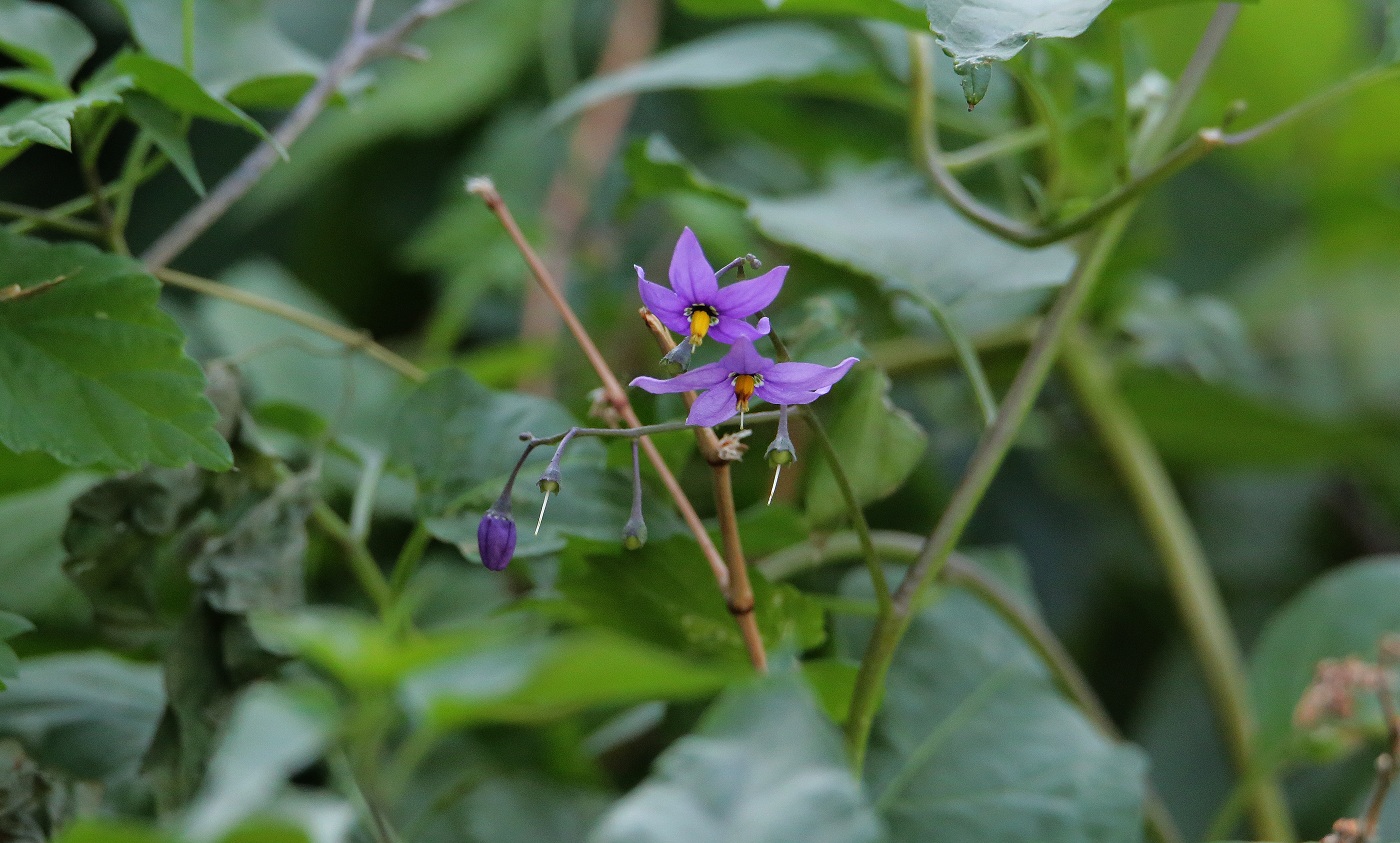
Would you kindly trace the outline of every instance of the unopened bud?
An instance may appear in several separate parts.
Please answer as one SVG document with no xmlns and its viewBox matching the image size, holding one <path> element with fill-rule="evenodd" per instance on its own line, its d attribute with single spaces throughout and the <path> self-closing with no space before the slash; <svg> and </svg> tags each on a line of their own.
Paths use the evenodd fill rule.
<svg viewBox="0 0 1400 843">
<path fill-rule="evenodd" d="M 507 506 L 504 510 L 494 506 L 484 514 L 479 524 L 477 534 L 478 552 L 484 566 L 493 571 L 500 571 L 506 568 L 513 556 L 517 538 L 517 529 Z"/>
<path fill-rule="evenodd" d="M 557 466 L 552 463 L 550 465 L 541 476 L 537 482 L 537 486 L 542 493 L 553 493 L 557 494 L 561 488 L 561 472 Z"/>
<path fill-rule="evenodd" d="M 647 525 L 638 512 L 628 520 L 623 530 L 623 545 L 628 550 L 636 550 L 645 545 L 648 537 Z"/>
<path fill-rule="evenodd" d="M 683 340 L 662 358 L 661 363 L 667 373 L 674 376 L 682 373 L 688 370 L 695 346 L 687 339 Z"/>
</svg>

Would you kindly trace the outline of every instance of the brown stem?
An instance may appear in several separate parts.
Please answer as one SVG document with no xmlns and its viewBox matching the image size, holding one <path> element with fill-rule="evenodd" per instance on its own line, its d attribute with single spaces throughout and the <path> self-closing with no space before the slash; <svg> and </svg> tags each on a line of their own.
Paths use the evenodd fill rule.
<svg viewBox="0 0 1400 843">
<path fill-rule="evenodd" d="M 1376 691 L 1387 727 L 1387 750 L 1378 756 L 1376 762 L 1376 780 L 1369 803 L 1363 817 L 1359 839 L 1368 843 L 1376 839 L 1381 814 L 1396 773 L 1397 760 L 1400 760 L 1400 717 L 1390 685 L 1390 670 L 1394 665 L 1395 657 L 1383 640 L 1378 665 Z"/>
<path fill-rule="evenodd" d="M 497 217 L 525 260 L 537 282 L 554 305 L 601 381 L 606 400 L 630 427 L 642 426 L 619 381 L 557 285 L 541 258 L 524 236 L 504 200 L 488 178 L 473 178 L 468 181 L 467 190 L 480 198 Z M 693 534 L 728 602 L 732 592 L 732 570 L 718 550 L 695 509 L 652 441 L 642 437 L 638 442 L 672 498 L 679 513 Z M 734 615 L 756 670 L 766 671 L 762 643 L 751 610 Z M 742 564 L 738 568 L 747 587 L 747 573 Z"/>
</svg>

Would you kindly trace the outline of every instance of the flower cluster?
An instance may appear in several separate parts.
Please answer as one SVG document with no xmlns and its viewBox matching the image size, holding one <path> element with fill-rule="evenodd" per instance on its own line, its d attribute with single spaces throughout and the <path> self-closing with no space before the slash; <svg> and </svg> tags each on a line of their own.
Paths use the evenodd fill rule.
<svg viewBox="0 0 1400 843">
<path fill-rule="evenodd" d="M 789 406 L 809 404 L 828 392 L 858 360 L 852 356 L 832 367 L 800 362 L 776 362 L 761 355 L 753 344 L 770 333 L 770 321 L 764 316 L 754 325 L 747 321 L 772 303 L 781 290 L 789 268 L 781 265 L 758 277 L 720 287 L 719 278 L 740 260 L 716 272 L 706 259 L 693 232 L 687 226 L 676 244 L 669 270 L 670 288 L 648 281 L 642 268 L 636 266 L 639 294 L 644 304 L 667 328 L 682 335 L 680 343 L 661 362 L 677 374 L 669 379 L 638 377 L 630 383 L 654 394 L 700 391 L 684 423 L 698 427 L 714 427 L 738 415 L 741 426 L 754 401 L 764 401 L 779 408 L 778 430 L 765 455 L 775 470 L 773 489 L 782 466 L 797 459 L 787 426 Z M 495 571 L 504 568 L 514 551 L 516 531 L 508 508 L 514 472 L 501 498 L 483 518 L 478 531 L 478 549 L 483 562 Z M 624 530 L 624 547 L 635 550 L 646 541 L 646 527 L 642 520 L 640 475 L 635 436 L 633 440 L 634 496 L 632 514 Z M 595 435 L 618 431 L 585 431 L 576 427 L 558 439 L 557 451 L 537 484 L 546 497 L 561 490 L 560 458 L 571 439 L 581 433 Z M 718 361 L 688 371 L 693 352 L 707 338 L 732 346 Z M 547 440 L 532 440 L 530 448 Z M 751 255 L 744 261 L 758 265 Z"/>
</svg>

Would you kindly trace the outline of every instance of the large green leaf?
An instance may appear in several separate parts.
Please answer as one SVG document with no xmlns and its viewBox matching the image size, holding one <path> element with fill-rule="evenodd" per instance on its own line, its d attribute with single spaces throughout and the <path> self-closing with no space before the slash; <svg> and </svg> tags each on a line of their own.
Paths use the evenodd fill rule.
<svg viewBox="0 0 1400 843">
<path fill-rule="evenodd" d="M 1141 839 L 1145 759 L 1138 749 L 1106 740 L 1058 691 L 1035 652 L 990 608 L 967 592 L 953 589 L 916 615 L 891 664 L 867 759 L 867 785 L 891 831 L 891 841 L 921 841 L 934 838 L 951 843 L 994 840 L 1009 843 L 1116 843 Z M 863 652 L 872 625 L 867 619 L 842 616 L 835 627 L 840 650 L 853 658 Z M 843 593 L 868 600 L 872 592 L 864 571 L 849 576 Z"/>
<path fill-rule="evenodd" d="M 791 84 L 805 79 L 819 87 L 831 85 L 838 89 L 854 78 L 871 74 L 870 61 L 835 34 L 807 23 L 764 23 L 742 26 L 688 42 L 650 60 L 584 83 L 550 109 L 551 119 L 560 120 L 610 98 L 660 90 L 684 88 L 728 88 L 763 82 Z"/>
<path fill-rule="evenodd" d="M 651 776 L 609 811 L 590 838 L 591 843 L 798 843 L 871 843 L 883 839 L 880 823 L 850 772 L 837 732 L 795 672 L 729 690 L 708 712 L 696 730 L 673 745 L 657 760 Z"/>
<path fill-rule="evenodd" d="M 35 142 L 71 152 L 72 145 L 72 121 L 80 112 L 97 107 L 120 102 L 122 92 L 131 87 L 131 80 L 119 77 L 89 87 L 76 97 L 43 103 L 19 101 L 0 110 L 0 164 Z"/>
<path fill-rule="evenodd" d="M 650 542 L 642 549 L 633 553 L 591 552 L 586 543 L 572 542 L 564 553 L 556 585 L 573 610 L 592 622 L 669 649 L 746 664 L 745 646 L 695 541 L 680 537 L 671 540 Z M 767 648 L 812 649 L 824 641 L 823 613 L 817 604 L 789 584 L 772 584 L 754 572 L 755 616 Z"/>
<path fill-rule="evenodd" d="M 1074 263 L 1073 251 L 1063 246 L 1029 249 L 1009 244 L 971 225 L 938 199 L 914 176 L 896 169 L 881 167 L 858 171 L 836 172 L 829 185 L 815 192 L 785 198 L 751 198 L 747 214 L 764 234 L 779 242 L 793 245 L 883 282 L 889 290 L 910 289 L 927 295 L 948 306 L 965 299 L 1047 289 L 1064 283 Z"/>
<path fill-rule="evenodd" d="M 829 435 L 859 503 L 865 505 L 889 495 L 899 488 L 919 464 L 927 443 L 927 434 L 909 414 L 895 407 L 889 398 L 890 380 L 882 371 L 868 369 L 861 372 L 823 403 L 834 404 L 834 413 L 826 413 L 830 426 Z M 848 511 L 830 465 L 823 454 L 809 448 L 814 461 L 804 495 L 807 517 L 814 524 L 824 524 L 842 517 Z"/>
<path fill-rule="evenodd" d="M 544 436 L 566 431 L 576 423 L 557 403 L 537 397 L 489 390 L 458 370 L 445 370 L 435 374 L 412 394 L 394 424 L 393 457 L 414 469 L 420 493 L 419 510 L 425 515 L 444 514 L 484 482 L 498 480 L 509 473 L 524 449 L 518 435 L 525 431 Z M 541 469 L 524 468 L 523 484 L 530 484 Z M 537 449 L 535 460 L 542 462 L 544 449 Z"/>
<path fill-rule="evenodd" d="M 61 278 L 60 283 L 0 302 L 0 442 L 15 451 L 41 449 L 72 465 L 98 464 L 132 470 L 150 462 L 173 467 L 192 462 L 219 471 L 231 465 L 231 451 L 214 427 L 218 416 L 203 392 L 205 380 L 199 366 L 183 352 L 184 335 L 158 305 L 160 285 L 135 262 L 80 245 L 51 245 L 35 239 L 0 234 L 0 286 L 16 284 L 25 289 Z"/>
<path fill-rule="evenodd" d="M 1018 53 L 1032 37 L 1073 37 L 1084 31 L 1109 4 L 1110 0 L 927 0 L 926 9 L 930 26 L 939 35 L 938 42 L 957 63 L 977 63 L 1009 59 Z"/>
<path fill-rule="evenodd" d="M 1388 556 L 1362 560 L 1320 578 L 1279 610 L 1262 632 L 1250 660 L 1250 681 L 1259 722 L 1259 747 L 1263 763 L 1280 764 L 1300 745 L 1291 715 L 1311 680 L 1318 661 L 1353 656 L 1374 662 L 1379 639 L 1388 634 L 1400 633 L 1400 557 Z"/>
<path fill-rule="evenodd" d="M 884 19 L 914 29 L 922 30 L 928 25 L 922 0 L 682 0 L 681 7 L 697 15 L 724 17 L 762 17 L 776 15 L 806 16 L 811 15 Z"/>
<path fill-rule="evenodd" d="M 253 118 L 221 96 L 203 87 L 181 67 L 146 54 L 129 52 L 119 55 L 113 62 L 113 70 L 130 78 L 137 89 L 149 95 L 177 112 L 240 127 L 264 139 L 271 139 L 265 129 Z"/>
<path fill-rule="evenodd" d="M 159 668 L 125 662 L 102 652 L 56 654 L 23 661 L 19 675 L 0 696 L 0 735 L 18 738 L 35 759 L 79 779 L 96 780 L 117 774 L 134 772 L 154 733 L 164 701 Z"/>
<path fill-rule="evenodd" d="M 36 69 L 62 83 L 67 83 L 96 48 L 94 39 L 78 19 L 58 5 L 30 0 L 0 0 L 0 53 L 5 53 L 23 64 Z"/>
<path fill-rule="evenodd" d="M 318 58 L 291 42 L 276 27 L 262 0 L 194 0 L 194 78 L 212 95 L 248 107 L 284 107 L 293 104 L 314 82 L 324 66 Z M 147 54 L 170 65 L 183 66 L 184 50 L 182 3 L 165 0 L 114 0 L 124 11 L 136 40 Z"/>
</svg>

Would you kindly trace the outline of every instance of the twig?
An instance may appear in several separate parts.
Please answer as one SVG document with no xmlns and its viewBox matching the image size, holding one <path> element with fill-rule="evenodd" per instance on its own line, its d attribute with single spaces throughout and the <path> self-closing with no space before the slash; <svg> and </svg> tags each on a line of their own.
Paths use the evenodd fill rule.
<svg viewBox="0 0 1400 843">
<path fill-rule="evenodd" d="M 352 572 L 381 615 L 387 617 L 394 608 L 394 593 L 375 560 L 361 541 L 356 539 L 347 523 L 326 502 L 317 500 L 312 510 L 312 518 L 319 527 L 342 548 L 350 565 Z"/>
<path fill-rule="evenodd" d="M 985 425 L 990 426 L 995 420 L 997 409 L 996 400 L 976 351 L 968 337 L 956 323 L 946 307 L 934 297 L 913 289 L 899 289 L 894 293 L 904 296 L 927 311 L 943 332 L 951 345 L 957 360 L 973 389 L 974 395 Z"/>
<path fill-rule="evenodd" d="M 10 204 L 10 211 L 0 206 L 0 213 L 9 213 L 22 218 L 8 225 L 7 229 L 12 233 L 23 234 L 41 225 L 60 228 L 66 223 L 87 228 L 84 232 L 74 232 L 99 239 L 103 234 L 101 227 L 85 221 L 68 219 L 93 207 L 95 199 L 92 195 L 84 194 L 49 208 L 37 211 Z M 167 162 L 163 155 L 158 155 L 141 171 L 137 184 L 144 183 L 161 171 Z M 103 187 L 101 193 L 103 197 L 114 197 L 123 187 L 119 184 L 110 184 Z"/>
<path fill-rule="evenodd" d="M 51 210 L 33 208 L 7 201 L 0 201 L 0 213 L 16 218 L 22 222 L 30 222 L 36 225 L 42 225 L 79 236 L 97 240 L 104 236 L 104 232 L 100 226 L 86 221 L 71 219 L 64 215 L 55 213 Z M 90 202 L 92 197 L 86 197 Z"/>
<path fill-rule="evenodd" d="M 166 267 L 250 190 L 304 132 L 326 106 L 346 79 L 370 62 L 400 50 L 410 34 L 425 22 L 463 4 L 469 0 L 423 0 L 380 33 L 368 33 L 367 24 L 375 0 L 358 0 L 348 38 L 321 76 L 272 134 L 272 140 L 262 142 L 200 202 L 192 208 L 142 254 L 142 260 L 152 271 Z"/>
<path fill-rule="evenodd" d="M 1244 658 L 1198 538 L 1160 458 L 1137 418 L 1115 389 L 1110 371 L 1081 326 L 1075 326 L 1065 339 L 1062 358 L 1071 383 L 1132 498 L 1156 550 L 1178 610 L 1201 665 L 1237 773 L 1255 779 L 1250 787 L 1256 828 L 1265 839 L 1291 839 L 1291 823 L 1277 782 L 1272 777 L 1254 776 L 1257 765 L 1254 748 L 1257 726 L 1248 696 Z"/>
<path fill-rule="evenodd" d="M 468 181 L 466 190 L 480 198 L 496 216 L 520 252 L 538 283 L 557 307 L 563 320 L 601 381 L 605 399 L 631 428 L 643 426 L 620 383 L 583 325 L 562 294 L 542 260 L 524 236 L 505 202 L 488 178 L 475 178 Z M 649 437 L 637 440 L 671 497 L 680 515 L 690 529 L 726 598 L 731 594 L 733 575 L 678 481 Z M 734 614 L 756 670 L 766 670 L 766 659 L 752 611 Z M 731 613 L 737 607 L 731 604 Z"/>
<path fill-rule="evenodd" d="M 556 444 L 567 438 L 582 437 L 629 439 L 636 439 L 653 434 L 695 429 L 684 421 L 676 421 L 641 426 L 632 428 L 596 428 L 574 427 L 560 433 L 545 437 L 532 437 L 529 442 L 536 446 L 543 445 Z M 762 411 L 745 414 L 745 423 L 750 424 L 759 424 L 778 420 L 780 413 L 776 411 Z M 721 424 L 736 424 L 737 420 L 731 419 Z"/>
<path fill-rule="evenodd" d="M 155 277 L 164 283 L 226 300 L 279 317 L 313 331 L 353 349 L 361 351 L 412 381 L 421 383 L 427 379 L 427 373 L 413 363 L 374 341 L 367 332 L 352 329 L 278 301 L 184 272 L 171 269 L 159 269 L 154 272 Z"/>
</svg>

